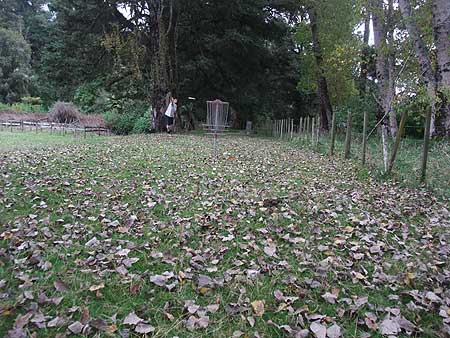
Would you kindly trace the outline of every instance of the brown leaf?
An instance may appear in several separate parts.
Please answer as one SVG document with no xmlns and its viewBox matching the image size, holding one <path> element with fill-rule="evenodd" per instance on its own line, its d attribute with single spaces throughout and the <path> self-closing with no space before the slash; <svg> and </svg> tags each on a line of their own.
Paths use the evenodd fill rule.
<svg viewBox="0 0 450 338">
<path fill-rule="evenodd" d="M 87 307 L 83 307 L 82 309 L 80 321 L 83 325 L 85 325 L 90 321 L 90 317 L 89 308 Z"/>
<path fill-rule="evenodd" d="M 265 302 L 262 300 L 256 300 L 251 303 L 251 305 L 256 316 L 260 317 L 264 314 L 265 310 Z"/>
<path fill-rule="evenodd" d="M 68 285 L 64 282 L 61 280 L 59 279 L 55 281 L 54 284 L 55 289 L 60 292 L 65 292 L 69 290 L 69 289 Z"/>
<path fill-rule="evenodd" d="M 92 285 L 89 289 L 89 291 L 93 292 L 104 288 L 105 287 L 104 283 L 102 283 L 98 285 Z"/>
</svg>

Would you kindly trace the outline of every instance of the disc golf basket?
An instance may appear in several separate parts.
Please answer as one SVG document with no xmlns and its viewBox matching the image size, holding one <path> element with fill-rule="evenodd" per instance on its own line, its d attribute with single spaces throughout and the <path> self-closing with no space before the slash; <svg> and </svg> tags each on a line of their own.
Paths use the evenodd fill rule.
<svg viewBox="0 0 450 338">
<path fill-rule="evenodd" d="M 223 102 L 219 100 L 213 101 L 207 101 L 207 121 L 203 126 L 205 130 L 208 134 L 213 136 L 214 142 L 214 158 L 217 158 L 217 136 L 225 132 L 228 127 L 229 102 Z"/>
</svg>

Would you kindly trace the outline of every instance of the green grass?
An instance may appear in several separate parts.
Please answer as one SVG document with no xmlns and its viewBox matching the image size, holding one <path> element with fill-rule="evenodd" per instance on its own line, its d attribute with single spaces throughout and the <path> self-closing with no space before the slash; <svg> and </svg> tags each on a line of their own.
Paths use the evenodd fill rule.
<svg viewBox="0 0 450 338">
<path fill-rule="evenodd" d="M 447 202 L 423 189 L 410 190 L 372 179 L 373 173 L 355 163 L 332 159 L 295 144 L 268 139 L 241 137 L 219 138 L 219 158 L 212 160 L 212 139 L 199 135 L 162 135 L 77 139 L 70 136 L 1 132 L 0 139 L 4 152 L 0 160 L 0 279 L 5 284 L 0 289 L 0 337 L 11 330 L 17 317 L 33 308 L 47 316 L 46 323 L 58 315 L 67 321 L 59 328 L 38 328 L 32 322 L 25 326 L 28 334 L 46 337 L 67 333 L 68 325 L 80 319 L 84 308 L 89 309 L 90 319 L 103 319 L 116 330 L 110 335 L 118 337 L 121 330 L 130 329 L 130 337 L 141 337 L 122 321 L 132 311 L 155 327 L 155 337 L 232 337 L 237 330 L 246 336 L 281 337 L 289 336 L 284 328 L 309 328 L 315 315 L 322 315 L 322 325 L 339 324 L 345 337 L 360 337 L 364 332 L 381 338 L 379 331 L 369 329 L 364 322 L 366 312 L 376 313 L 379 325 L 392 308 L 416 325 L 415 337 L 437 337 L 443 333 L 442 319 L 439 315 L 441 304 L 430 304 L 413 299 L 407 292 L 416 289 L 420 297 L 432 290 L 444 299 L 447 293 L 445 274 L 450 267 L 444 257 L 443 238 L 448 235 Z M 218 303 L 219 311 L 209 314 L 209 327 L 188 330 L 185 322 L 190 317 L 183 305 L 188 299 L 203 307 Z M 150 276 L 172 271 L 178 284 L 171 292 L 150 282 Z M 116 270 L 123 262 L 116 252 L 129 248 L 128 258 L 139 258 L 124 275 Z M 217 285 L 199 289 L 196 282 L 201 274 L 221 280 Z M 45 293 L 48 298 L 64 296 L 60 304 L 38 304 L 38 296 Z M 258 300 L 265 301 L 263 317 L 255 316 L 251 303 Z M 330 304 L 321 295 L 339 288 L 336 304 Z M 285 296 L 298 298 L 285 304 L 274 297 L 274 290 L 281 290 Z M 53 284 L 58 280 L 63 280 L 69 288 L 66 292 L 57 291 Z M 44 270 L 30 257 L 41 257 L 41 262 L 51 262 L 51 268 Z M 270 244 L 276 246 L 276 255 L 270 256 L 263 249 Z M 84 245 L 95 236 L 100 242 L 96 248 Z M 383 242 L 380 253 L 370 253 L 369 248 Z M 368 296 L 368 302 L 357 308 L 354 302 Z M 97 293 L 88 289 L 101 283 L 105 286 Z M 406 272 L 414 273 L 414 278 L 405 283 Z M 33 299 L 24 298 L 24 291 L 32 291 Z M 363 258 L 354 258 L 355 253 L 365 254 Z M 409 337 L 403 330 L 398 337 Z M 354 278 L 357 271 L 364 279 Z M 416 309 L 407 304 L 415 301 Z"/>
<path fill-rule="evenodd" d="M 103 141 L 106 138 L 102 137 L 87 135 L 89 136 L 83 139 L 83 135 L 75 135 L 71 132 L 66 134 L 61 133 L 60 131 L 52 133 L 48 132 L 40 132 L 36 133 L 33 131 L 22 132 L 3 130 L 0 133 L 0 152 L 4 152 L 14 150 L 21 150 L 35 148 L 40 148 L 52 146 L 57 146 L 79 144 L 91 144 Z"/>
<path fill-rule="evenodd" d="M 360 165 L 362 156 L 362 136 L 358 134 L 353 136 L 351 151 L 351 158 L 355 163 L 359 165 L 358 177 L 362 178 L 367 177 L 374 177 L 382 181 L 388 181 L 393 180 L 406 187 L 411 187 L 415 188 L 423 186 L 420 180 L 421 173 L 422 140 L 404 138 L 401 142 L 391 175 L 388 178 L 384 173 L 384 168 L 382 150 L 380 142 L 376 135 L 372 135 L 369 139 L 367 149 L 366 166 Z M 442 140 L 431 140 L 427 166 L 427 176 L 426 185 L 430 190 L 447 198 L 450 198 L 450 145 L 448 141 Z M 330 149 L 330 138 L 326 136 L 321 136 L 319 143 L 313 150 L 328 156 Z M 335 156 L 343 159 L 345 150 L 345 135 L 338 134 L 336 138 L 335 147 Z M 306 148 L 313 149 L 310 139 L 307 140 L 302 136 L 293 140 L 296 145 Z M 393 140 L 389 140 L 389 148 L 391 152 L 393 145 Z"/>
</svg>

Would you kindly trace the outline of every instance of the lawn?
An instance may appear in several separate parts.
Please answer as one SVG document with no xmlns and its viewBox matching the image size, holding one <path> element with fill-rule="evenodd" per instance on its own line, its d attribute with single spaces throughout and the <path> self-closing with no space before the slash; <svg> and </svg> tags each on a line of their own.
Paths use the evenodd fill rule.
<svg viewBox="0 0 450 338">
<path fill-rule="evenodd" d="M 211 138 L 197 135 L 149 135 L 102 139 L 57 146 L 51 145 L 7 151 L 0 157 L 0 336 L 25 337 L 35 333 L 37 337 L 91 336 L 106 337 L 284 337 L 410 337 L 447 337 L 450 333 L 449 201 L 422 188 L 408 189 L 390 181 L 381 182 L 363 174 L 356 163 L 332 159 L 290 143 L 261 138 L 227 137 L 219 140 L 220 156 L 213 162 Z"/>
<path fill-rule="evenodd" d="M 29 150 L 39 148 L 46 148 L 50 146 L 60 146 L 74 144 L 84 144 L 97 143 L 104 139 L 104 137 L 89 135 L 84 139 L 83 134 L 78 134 L 75 136 L 72 132 L 65 134 L 60 132 L 60 131 L 52 133 L 48 132 L 41 132 L 37 133 L 26 131 L 28 132 L 20 132 L 14 131 L 12 132 L 4 130 L 0 132 L 0 153 L 9 152 L 13 150 Z"/>
</svg>

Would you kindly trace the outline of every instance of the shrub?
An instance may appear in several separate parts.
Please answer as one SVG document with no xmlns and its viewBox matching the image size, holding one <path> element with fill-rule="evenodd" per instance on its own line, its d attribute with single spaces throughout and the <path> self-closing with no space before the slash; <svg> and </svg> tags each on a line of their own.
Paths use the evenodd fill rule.
<svg viewBox="0 0 450 338">
<path fill-rule="evenodd" d="M 126 100 L 115 100 L 113 108 L 109 112 L 105 113 L 105 119 L 109 128 L 115 133 L 124 135 L 132 133 L 143 133 L 149 131 L 149 116 L 150 112 L 148 103 L 144 101 L 138 100 L 124 99 Z"/>
<path fill-rule="evenodd" d="M 149 133 L 150 131 L 150 114 L 151 110 L 148 110 L 144 116 L 142 116 L 135 120 L 134 128 L 133 129 L 133 133 L 139 134 L 140 133 Z"/>
<path fill-rule="evenodd" d="M 116 134 L 125 135 L 129 134 L 133 131 L 136 120 L 135 116 L 125 114 L 121 114 L 116 111 L 105 113 L 105 119 L 108 127 Z"/>
<path fill-rule="evenodd" d="M 69 123 L 78 122 L 80 119 L 80 113 L 74 105 L 70 103 L 63 102 L 57 101 L 53 106 L 50 112 L 49 116 L 49 120 L 53 122 L 64 123 Z"/>
<path fill-rule="evenodd" d="M 39 97 L 32 97 L 28 96 L 26 97 L 22 97 L 21 100 L 22 103 L 30 105 L 42 105 L 43 103 L 41 98 Z"/>
</svg>

